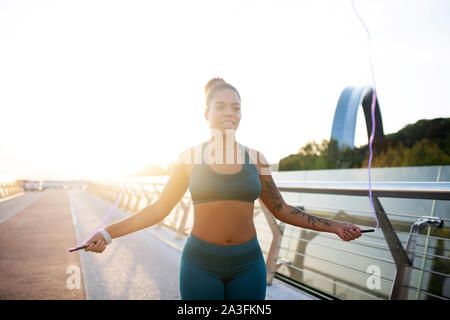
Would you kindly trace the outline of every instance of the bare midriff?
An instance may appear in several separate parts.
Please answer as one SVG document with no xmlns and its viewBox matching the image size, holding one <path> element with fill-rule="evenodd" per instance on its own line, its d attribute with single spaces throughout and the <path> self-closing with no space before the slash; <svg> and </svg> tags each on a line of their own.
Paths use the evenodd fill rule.
<svg viewBox="0 0 450 320">
<path fill-rule="evenodd" d="M 249 202 L 233 200 L 220 200 L 196 204 L 194 206 L 194 221 L 191 233 L 196 237 L 207 242 L 220 245 L 232 245 L 241 244 L 253 239 L 256 235 L 256 231 L 253 220 L 254 204 Z M 243 164 L 225 164 L 219 165 L 213 164 L 209 167 L 214 171 L 221 174 L 232 174 L 240 171 Z M 189 177 L 193 167 L 193 165 L 186 168 Z"/>
<path fill-rule="evenodd" d="M 230 200 L 223 201 L 213 201 L 194 205 L 194 221 L 191 233 L 196 237 L 207 242 L 220 245 L 234 245 L 244 243 L 252 239 L 256 234 L 256 230 L 253 221 L 254 204 L 249 202 Z"/>
</svg>

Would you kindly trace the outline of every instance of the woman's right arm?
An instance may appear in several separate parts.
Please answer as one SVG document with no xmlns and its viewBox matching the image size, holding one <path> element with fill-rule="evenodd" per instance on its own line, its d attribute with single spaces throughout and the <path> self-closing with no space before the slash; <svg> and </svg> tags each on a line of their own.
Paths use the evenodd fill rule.
<svg viewBox="0 0 450 320">
<path fill-rule="evenodd" d="M 155 202 L 132 215 L 118 222 L 112 224 L 104 228 L 113 239 L 132 233 L 151 226 L 160 222 L 171 212 L 174 207 L 181 199 L 184 195 L 188 187 L 189 179 L 185 165 L 182 161 L 177 161 L 173 167 L 169 179 L 159 197 Z M 88 240 L 85 244 L 90 245 L 84 251 L 102 252 L 106 247 L 104 239 L 101 233 L 97 232 L 93 237 Z M 179 160 L 183 157 L 180 155 Z"/>
</svg>

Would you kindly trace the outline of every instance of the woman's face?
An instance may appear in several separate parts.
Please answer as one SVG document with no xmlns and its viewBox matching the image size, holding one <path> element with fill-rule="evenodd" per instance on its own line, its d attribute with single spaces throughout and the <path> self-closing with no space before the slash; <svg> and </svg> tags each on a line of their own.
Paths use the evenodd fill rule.
<svg viewBox="0 0 450 320">
<path fill-rule="evenodd" d="M 215 93 L 211 101 L 210 106 L 205 112 L 205 118 L 210 122 L 210 128 L 220 130 L 224 135 L 226 132 L 226 130 L 232 130 L 236 131 L 239 125 L 241 117 L 241 109 L 240 98 L 234 90 L 226 88 Z"/>
</svg>

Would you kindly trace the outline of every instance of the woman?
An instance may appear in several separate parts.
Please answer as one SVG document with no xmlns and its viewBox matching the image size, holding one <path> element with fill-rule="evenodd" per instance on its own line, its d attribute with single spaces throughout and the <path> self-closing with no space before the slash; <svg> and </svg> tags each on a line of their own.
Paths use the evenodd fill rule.
<svg viewBox="0 0 450 320">
<path fill-rule="evenodd" d="M 85 243 L 90 245 L 84 250 L 101 253 L 106 249 L 106 242 L 161 222 L 172 210 L 189 188 L 194 206 L 194 223 L 191 233 L 184 246 L 179 273 L 181 299 L 248 299 L 252 300 L 265 299 L 266 285 L 266 270 L 263 256 L 257 238 L 253 221 L 254 201 L 259 198 L 273 215 L 279 220 L 292 225 L 319 231 L 336 233 L 345 242 L 361 237 L 360 228 L 349 223 L 335 221 L 313 216 L 297 208 L 287 204 L 283 199 L 271 175 L 269 166 L 263 154 L 237 143 L 234 134 L 238 127 L 241 117 L 241 100 L 238 90 L 220 78 L 213 78 L 206 85 L 206 107 L 204 115 L 210 126 L 213 137 L 199 146 L 184 151 L 173 168 L 169 179 L 157 201 L 133 215 L 101 230 Z"/>
</svg>

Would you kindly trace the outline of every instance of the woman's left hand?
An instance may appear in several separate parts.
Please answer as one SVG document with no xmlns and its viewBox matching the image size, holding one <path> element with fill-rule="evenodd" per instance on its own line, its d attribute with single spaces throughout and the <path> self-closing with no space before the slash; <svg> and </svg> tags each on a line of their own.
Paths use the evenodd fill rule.
<svg viewBox="0 0 450 320">
<path fill-rule="evenodd" d="M 342 240 L 346 241 L 350 241 L 359 238 L 361 235 L 361 229 L 358 227 L 350 223 L 344 222 L 338 222 L 338 225 L 335 231 L 335 232 Z"/>
</svg>

